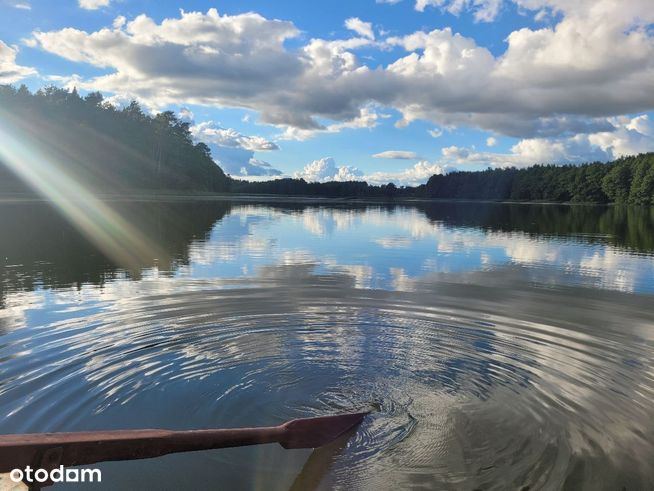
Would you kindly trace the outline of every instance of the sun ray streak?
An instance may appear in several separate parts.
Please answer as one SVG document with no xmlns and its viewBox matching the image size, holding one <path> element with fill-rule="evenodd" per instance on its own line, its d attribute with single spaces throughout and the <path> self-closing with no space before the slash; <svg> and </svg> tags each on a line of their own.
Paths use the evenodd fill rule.
<svg viewBox="0 0 654 491">
<path fill-rule="evenodd" d="M 20 128 L 17 121 L 0 108 L 0 162 L 7 166 L 33 189 L 52 203 L 90 240 L 109 258 L 121 267 L 131 270 L 140 269 L 143 264 L 151 264 L 155 259 L 163 256 L 157 244 L 144 235 L 127 219 L 111 207 L 108 202 L 99 199 L 91 189 L 69 171 L 65 163 L 47 153 L 33 136 Z"/>
</svg>

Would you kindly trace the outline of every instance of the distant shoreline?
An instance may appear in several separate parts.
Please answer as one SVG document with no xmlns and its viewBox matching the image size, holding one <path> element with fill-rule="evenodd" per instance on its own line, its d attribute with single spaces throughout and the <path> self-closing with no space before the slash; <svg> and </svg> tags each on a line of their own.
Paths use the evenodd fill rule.
<svg viewBox="0 0 654 491">
<path fill-rule="evenodd" d="M 313 203 L 384 204 L 452 203 L 534 205 L 592 206 L 619 206 L 615 203 L 569 202 L 502 200 L 480 199 L 425 198 L 407 197 L 386 198 L 374 197 L 335 197 L 265 194 L 200 193 L 189 194 L 165 191 L 156 193 L 148 192 L 140 192 L 120 194 L 97 194 L 93 196 L 102 201 L 142 201 L 146 202 L 159 201 L 230 201 L 253 202 L 306 203 Z M 0 193 L 0 203 L 53 202 L 46 198 L 29 194 L 13 193 Z M 644 206 L 642 205 L 619 205 L 623 206 Z M 81 197 L 78 201 L 84 201 Z"/>
</svg>

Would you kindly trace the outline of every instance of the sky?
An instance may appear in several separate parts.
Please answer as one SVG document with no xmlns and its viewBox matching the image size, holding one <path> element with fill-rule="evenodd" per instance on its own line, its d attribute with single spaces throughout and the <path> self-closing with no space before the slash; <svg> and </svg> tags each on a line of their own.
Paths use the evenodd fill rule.
<svg viewBox="0 0 654 491">
<path fill-rule="evenodd" d="M 70 0 L 0 0 L 0 83 L 25 84 L 33 91 L 48 84 L 77 89 L 81 94 L 98 90 L 117 107 L 136 99 L 150 112 L 171 110 L 190 123 L 194 138 L 209 144 L 215 161 L 231 176 L 250 179 L 302 177 L 310 181 L 351 180 L 408 185 L 424 183 L 432 174 L 497 167 L 609 160 L 654 149 L 654 11 L 651 0 L 410 0 L 290 1 Z"/>
</svg>

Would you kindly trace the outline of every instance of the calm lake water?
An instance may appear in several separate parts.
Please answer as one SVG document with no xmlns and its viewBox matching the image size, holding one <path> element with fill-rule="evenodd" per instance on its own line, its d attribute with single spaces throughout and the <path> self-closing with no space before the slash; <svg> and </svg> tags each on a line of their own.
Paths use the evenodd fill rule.
<svg viewBox="0 0 654 491">
<path fill-rule="evenodd" d="M 104 489 L 327 489 L 552 490 L 654 490 L 654 209 L 602 207 L 447 203 L 407 205 L 297 204 L 214 201 L 176 202 L 105 202 L 112 215 L 109 236 L 98 236 L 92 222 L 82 234 L 45 203 L 0 203 L 0 433 L 132 428 L 181 429 L 278 424 L 290 418 L 369 409 L 373 411 L 353 436 L 321 449 L 287 451 L 276 445 L 183 454 L 142 461 L 101 464 Z"/>
</svg>

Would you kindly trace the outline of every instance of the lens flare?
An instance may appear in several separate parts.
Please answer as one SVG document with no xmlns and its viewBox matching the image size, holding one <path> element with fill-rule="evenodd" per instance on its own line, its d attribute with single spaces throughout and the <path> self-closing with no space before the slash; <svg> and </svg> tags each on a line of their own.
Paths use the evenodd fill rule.
<svg viewBox="0 0 654 491">
<path fill-rule="evenodd" d="M 157 244 L 148 239 L 125 217 L 116 212 L 108 202 L 98 198 L 90 186 L 79 176 L 75 176 L 66 162 L 75 160 L 76 156 L 70 154 L 70 150 L 59 148 L 49 153 L 33 126 L 12 116 L 0 107 L 0 163 L 5 165 L 35 191 L 54 204 L 73 225 L 102 251 L 105 255 L 119 266 L 132 271 L 139 270 L 143 264 L 151 264 L 155 258 L 162 258 L 163 254 Z"/>
</svg>

